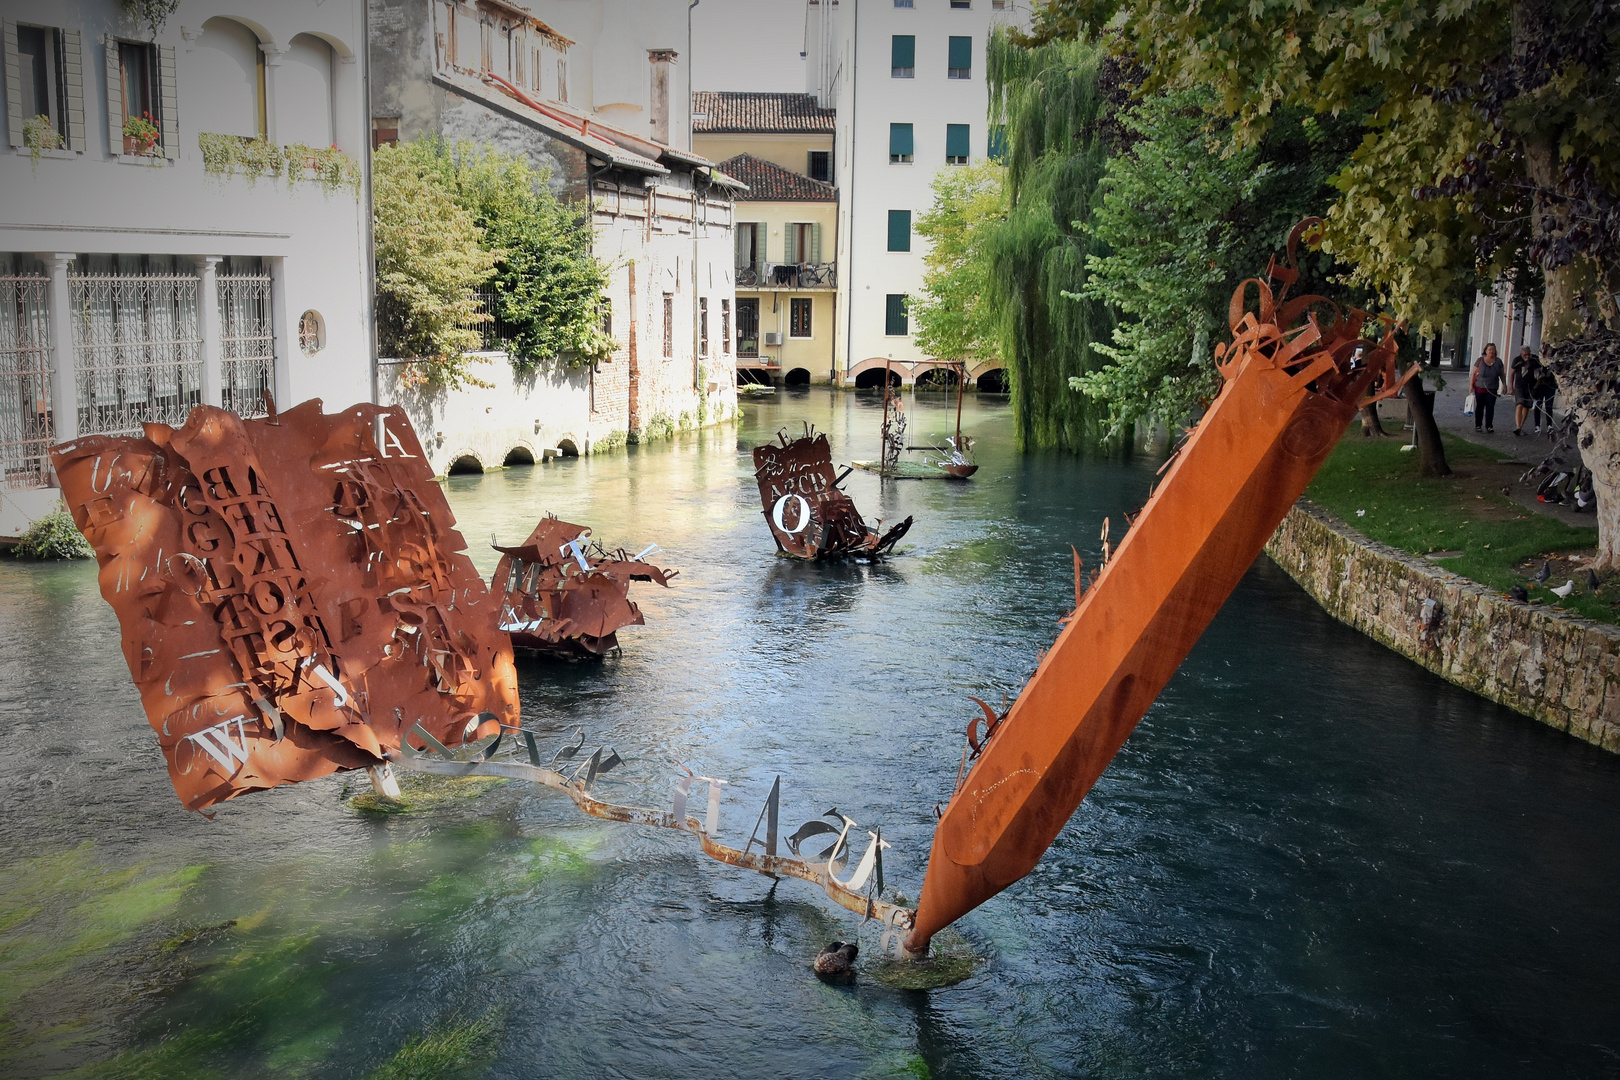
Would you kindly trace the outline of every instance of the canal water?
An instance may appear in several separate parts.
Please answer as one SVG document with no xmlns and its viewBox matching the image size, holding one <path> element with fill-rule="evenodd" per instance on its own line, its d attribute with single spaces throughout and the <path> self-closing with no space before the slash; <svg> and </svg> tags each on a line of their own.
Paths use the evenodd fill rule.
<svg viewBox="0 0 1620 1080">
<path fill-rule="evenodd" d="M 89 564 L 0 566 L 0 1076 L 431 1077 L 437 1061 L 470 1060 L 470 1077 L 1596 1076 L 1620 1074 L 1620 760 L 1456 689 L 1326 617 L 1285 575 L 1261 559 L 1035 873 L 963 922 L 954 950 L 973 959 L 965 980 L 942 989 L 906 990 L 874 962 L 875 935 L 802 882 L 771 882 L 701 858 L 687 837 L 583 818 L 564 798 L 522 784 L 444 785 L 415 793 L 411 813 L 372 815 L 349 801 L 366 786 L 341 776 L 237 800 L 209 820 L 180 810 L 124 669 L 117 627 Z M 878 397 L 802 389 L 745 405 L 742 422 L 647 449 L 448 480 L 450 500 L 481 570 L 494 569 L 489 537 L 519 541 L 544 511 L 587 524 L 610 546 L 658 544 L 680 575 L 669 590 L 637 586 L 648 625 L 622 632 L 623 656 L 600 664 L 522 666 L 525 722 L 563 738 L 577 724 L 628 759 L 608 780 L 619 801 L 665 802 L 674 762 L 729 781 L 721 835 L 745 837 L 775 776 L 782 777 L 784 832 L 832 807 L 885 831 L 889 885 L 916 896 L 937 805 L 949 794 L 973 704 L 1016 694 L 1073 598 L 1069 544 L 1094 564 L 1101 521 L 1140 506 L 1159 461 L 1015 456 L 1005 399 L 969 400 L 966 419 L 984 467 L 970 483 L 848 481 L 868 517 L 917 519 L 894 560 L 877 567 L 797 565 L 774 557 L 745 450 L 807 420 L 830 434 L 838 460 L 877 456 Z M 822 986 L 806 965 L 833 938 L 863 942 L 862 973 L 853 986 Z M 947 434 L 952 400 L 915 400 L 914 435 Z"/>
</svg>

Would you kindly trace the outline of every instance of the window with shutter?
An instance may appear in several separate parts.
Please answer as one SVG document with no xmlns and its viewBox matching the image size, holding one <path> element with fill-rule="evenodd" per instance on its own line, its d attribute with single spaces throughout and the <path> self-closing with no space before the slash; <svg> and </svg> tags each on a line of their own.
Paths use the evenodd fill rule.
<svg viewBox="0 0 1620 1080">
<path fill-rule="evenodd" d="M 891 77 L 896 78 L 913 78 L 915 65 L 915 35 L 893 35 L 891 41 Z"/>
<path fill-rule="evenodd" d="M 911 250 L 911 212 L 907 210 L 892 210 L 888 210 L 888 239 L 887 250 L 894 252 L 907 252 Z"/>
<path fill-rule="evenodd" d="M 23 132 L 24 121 L 21 102 L 22 82 L 19 71 L 19 48 L 17 23 L 6 19 L 0 26 L 0 31 L 3 35 L 4 86 L 7 117 L 8 141 L 12 148 L 24 147 Z"/>
<path fill-rule="evenodd" d="M 699 298 L 699 355 L 706 358 L 709 354 L 709 329 L 708 298 Z"/>
<path fill-rule="evenodd" d="M 159 106 L 158 115 L 161 132 L 161 142 L 165 158 L 178 161 L 179 147 L 176 68 L 174 46 L 163 45 L 155 48 L 157 64 L 156 79 Z"/>
<path fill-rule="evenodd" d="M 61 64 L 65 109 L 67 149 L 82 153 L 86 147 L 83 89 L 83 52 L 81 31 L 74 29 L 65 29 L 60 32 Z"/>
<path fill-rule="evenodd" d="M 968 164 L 970 149 L 969 145 L 970 135 L 970 126 L 966 124 L 947 124 L 946 129 L 946 161 L 950 164 L 963 165 Z"/>
<path fill-rule="evenodd" d="M 11 146 L 24 146 L 24 125 L 38 116 L 45 116 L 56 137 L 56 145 L 46 145 L 46 149 L 73 148 L 66 33 L 55 28 L 23 25 L 7 20 L 4 25 L 7 118 Z M 73 82 L 78 83 L 77 32 L 73 32 L 74 69 Z M 82 129 L 82 98 L 78 118 Z"/>
<path fill-rule="evenodd" d="M 812 223 L 810 233 L 810 253 L 808 262 L 818 264 L 823 262 L 822 253 L 822 227 L 820 223 Z"/>
<path fill-rule="evenodd" d="M 104 38 L 104 84 L 106 92 L 108 148 L 110 154 L 119 155 L 123 150 L 122 128 L 124 120 L 123 96 L 121 88 L 121 69 L 119 59 L 119 44 L 116 38 L 109 35 Z"/>
<path fill-rule="evenodd" d="M 951 36 L 949 40 L 948 57 L 948 77 L 952 79 L 971 79 L 972 55 L 972 38 L 967 36 Z"/>
<path fill-rule="evenodd" d="M 798 227 L 793 223 L 787 223 L 784 228 L 784 257 L 783 261 L 786 265 L 798 262 Z"/>
<path fill-rule="evenodd" d="M 913 125 L 909 123 L 890 123 L 890 163 L 910 163 L 913 159 Z"/>
<path fill-rule="evenodd" d="M 729 355 L 731 350 L 731 313 L 730 300 L 722 298 L 721 303 L 721 342 L 723 355 Z"/>
<path fill-rule="evenodd" d="M 906 336 L 909 332 L 906 294 L 886 294 L 885 332 L 886 336 Z"/>
</svg>

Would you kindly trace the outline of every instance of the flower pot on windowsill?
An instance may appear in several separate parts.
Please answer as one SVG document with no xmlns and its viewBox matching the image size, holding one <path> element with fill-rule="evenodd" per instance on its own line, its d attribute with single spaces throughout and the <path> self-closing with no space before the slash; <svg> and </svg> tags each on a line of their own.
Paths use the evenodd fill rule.
<svg viewBox="0 0 1620 1080">
<path fill-rule="evenodd" d="M 156 142 L 150 142 L 138 136 L 132 136 L 124 135 L 123 140 L 123 154 L 127 156 L 152 157 L 159 156 L 160 152 Z"/>
</svg>

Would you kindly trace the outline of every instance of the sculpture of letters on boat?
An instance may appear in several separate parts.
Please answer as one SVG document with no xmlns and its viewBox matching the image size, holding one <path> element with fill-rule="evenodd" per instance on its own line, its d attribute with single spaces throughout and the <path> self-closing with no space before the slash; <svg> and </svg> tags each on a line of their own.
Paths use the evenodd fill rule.
<svg viewBox="0 0 1620 1080">
<path fill-rule="evenodd" d="M 501 597 L 501 628 L 509 633 L 515 648 L 579 657 L 599 657 L 618 647 L 616 630 L 629 625 L 645 625 L 640 608 L 628 598 L 631 581 L 650 581 L 666 587 L 679 571 L 665 570 L 643 561 L 658 550 L 656 543 L 633 557 L 622 551 L 610 553 L 589 539 L 590 529 L 549 516 L 542 519 L 523 544 L 512 547 L 494 546 L 503 556 L 492 579 L 492 591 Z"/>
<path fill-rule="evenodd" d="M 147 423 L 144 437 L 89 436 L 53 448 L 52 458 L 74 520 L 96 551 L 102 594 L 119 616 L 125 657 L 183 805 L 196 811 L 251 791 L 353 768 L 379 766 L 418 723 L 442 744 L 455 745 L 520 721 L 511 645 L 497 627 L 497 605 L 468 558 L 444 496 L 403 411 L 364 404 L 327 416 L 313 399 L 278 416 L 246 420 L 227 410 L 197 405 L 180 429 Z"/>
<path fill-rule="evenodd" d="M 843 556 L 876 560 L 887 554 L 912 526 L 911 516 L 884 533 L 868 527 L 850 497 L 837 487 L 843 477 L 834 475 L 827 438 L 806 425 L 804 436 L 789 442 L 784 434 L 778 434 L 778 443 L 754 447 L 753 454 L 763 511 L 781 555 L 812 561 Z"/>
</svg>

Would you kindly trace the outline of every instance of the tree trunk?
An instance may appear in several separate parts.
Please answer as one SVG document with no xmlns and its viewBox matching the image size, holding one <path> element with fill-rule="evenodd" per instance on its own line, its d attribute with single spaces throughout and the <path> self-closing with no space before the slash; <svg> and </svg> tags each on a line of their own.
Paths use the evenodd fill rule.
<svg viewBox="0 0 1620 1080">
<path fill-rule="evenodd" d="M 1442 477 L 1451 475 L 1438 427 L 1434 419 L 1431 400 L 1425 390 L 1422 376 L 1413 378 L 1402 391 L 1409 404 L 1420 461 L 1420 475 L 1427 478 Z"/>
<path fill-rule="evenodd" d="M 1376 401 L 1368 405 L 1362 410 L 1360 415 L 1363 427 L 1362 433 L 1364 437 L 1383 437 L 1387 434 L 1383 431 Z"/>
</svg>

